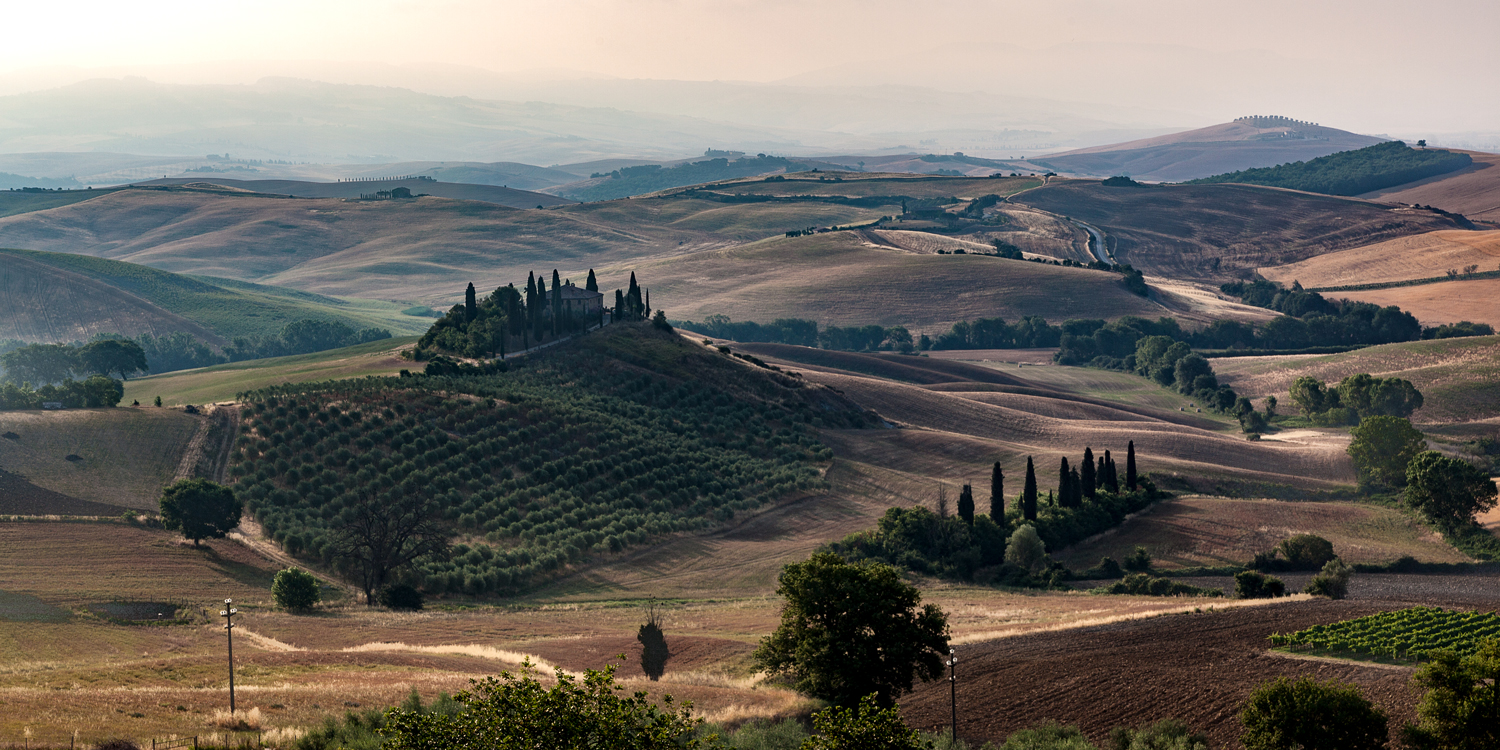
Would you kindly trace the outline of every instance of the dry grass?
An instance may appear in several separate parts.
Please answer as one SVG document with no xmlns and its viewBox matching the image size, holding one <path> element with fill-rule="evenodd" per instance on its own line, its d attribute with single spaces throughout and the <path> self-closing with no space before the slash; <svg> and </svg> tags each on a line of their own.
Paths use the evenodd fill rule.
<svg viewBox="0 0 1500 750">
<path fill-rule="evenodd" d="M 248 710 L 241 710 L 229 711 L 217 708 L 206 721 L 210 726 L 233 731 L 250 731 L 261 730 L 263 723 L 263 717 L 260 708 L 252 708 Z"/>
<path fill-rule="evenodd" d="M 402 337 L 317 353 L 226 364 L 135 379 L 125 383 L 125 402 L 136 400 L 150 404 L 159 395 L 165 405 L 198 404 L 233 401 L 239 393 L 278 384 L 364 377 L 396 375 L 402 369 L 416 369 L 422 365 L 399 358 L 399 351 L 412 345 L 414 338 Z"/>
<path fill-rule="evenodd" d="M 1475 162 L 1466 169 L 1365 195 L 1368 199 L 1397 203 L 1431 205 L 1450 211 L 1461 213 L 1471 218 L 1493 222 L 1500 221 L 1500 154 L 1468 151 Z"/>
<path fill-rule="evenodd" d="M 0 432 L 14 432 L 20 436 L 18 440 L 0 439 L 0 467 L 21 474 L 40 487 L 80 499 L 145 510 L 155 510 L 161 489 L 170 482 L 201 418 L 175 410 L 148 408 L 118 408 L 110 409 L 85 409 L 48 412 L 0 412 Z M 68 455 L 82 456 L 82 461 L 66 461 Z"/>
<path fill-rule="evenodd" d="M 1493 336 L 1401 343 L 1368 348 L 1342 354 L 1228 358 L 1214 359 L 1214 368 L 1221 381 L 1256 401 L 1276 394 L 1284 412 L 1294 409 L 1287 391 L 1297 377 L 1310 376 L 1332 383 L 1353 374 L 1366 373 L 1379 377 L 1398 377 L 1410 380 L 1424 394 L 1424 407 L 1413 415 L 1416 421 L 1427 423 L 1456 423 L 1482 420 L 1500 416 L 1500 337 Z"/>
<path fill-rule="evenodd" d="M 1500 279 L 1480 279 L 1476 280 L 1443 282 L 1432 284 L 1357 292 L 1330 292 L 1325 296 L 1374 303 L 1382 306 L 1395 305 L 1412 314 L 1426 327 L 1465 321 L 1489 324 L 1500 331 L 1500 304 L 1495 303 L 1500 296 Z"/>
<path fill-rule="evenodd" d="M 1494 271 L 1500 264 L 1500 231 L 1479 232 L 1449 230 L 1399 238 L 1372 245 L 1329 253 L 1288 265 L 1257 269 L 1267 279 L 1289 286 L 1297 280 L 1305 287 L 1339 286 L 1442 277 L 1449 270 L 1460 270 L 1469 265 L 1477 265 L 1482 271 Z"/>
<path fill-rule="evenodd" d="M 905 325 L 923 331 L 945 330 L 953 321 L 999 316 L 1012 320 L 1025 315 L 1040 315 L 1054 321 L 1080 317 L 1160 316 L 1170 311 L 1125 290 L 1118 274 L 969 255 L 939 255 L 907 251 L 861 232 L 840 232 L 798 238 L 773 240 L 607 269 L 600 283 L 606 287 L 635 270 L 651 287 L 654 304 L 676 319 L 700 320 L 711 314 L 728 314 L 732 319 L 767 322 L 782 317 L 810 318 L 826 325 Z M 933 304 L 927 295 L 912 294 L 912 278 L 944 297 L 941 304 Z"/>
<path fill-rule="evenodd" d="M 1242 564 L 1294 534 L 1314 533 L 1331 541 L 1337 554 L 1348 563 L 1383 563 L 1408 555 L 1426 562 L 1461 562 L 1468 559 L 1437 536 L 1394 509 L 1348 503 L 1296 503 L 1267 500 L 1188 497 L 1169 501 L 1131 519 L 1118 529 L 1067 549 L 1056 558 L 1073 568 L 1087 568 L 1106 555 L 1120 561 L 1138 546 L 1145 546 L 1161 568 Z"/>
</svg>

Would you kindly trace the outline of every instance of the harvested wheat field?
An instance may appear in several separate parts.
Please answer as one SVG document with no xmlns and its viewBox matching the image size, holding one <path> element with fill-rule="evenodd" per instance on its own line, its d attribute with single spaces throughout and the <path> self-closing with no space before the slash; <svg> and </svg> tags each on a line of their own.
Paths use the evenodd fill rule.
<svg viewBox="0 0 1500 750">
<path fill-rule="evenodd" d="M 1451 270 L 1460 271 L 1472 265 L 1483 271 L 1494 271 L 1500 268 L 1500 231 L 1478 231 L 1446 230 L 1395 239 L 1372 245 L 1329 253 L 1287 265 L 1256 269 L 1265 278 L 1290 287 L 1295 280 L 1308 288 L 1392 282 L 1443 277 Z"/>
<path fill-rule="evenodd" d="M 1183 497 L 1165 501 L 1130 519 L 1120 527 L 1062 551 L 1054 558 L 1076 569 L 1087 568 L 1106 555 L 1120 561 L 1140 545 L 1149 550 L 1156 566 L 1165 569 L 1179 567 L 1241 565 L 1258 553 L 1267 551 L 1294 534 L 1315 534 L 1331 541 L 1337 554 L 1348 563 L 1384 563 L 1408 555 L 1424 562 L 1463 562 L 1469 559 L 1442 540 L 1440 536 L 1395 509 L 1352 503 L 1312 503 L 1203 497 Z"/>
<path fill-rule="evenodd" d="M 0 438 L 0 466 L 41 488 L 84 501 L 141 510 L 155 510 L 162 488 L 172 481 L 184 454 L 203 418 L 166 408 L 115 408 L 54 411 L 0 411 L 0 434 L 10 433 L 16 437 Z M 76 513 L 62 508 L 38 506 L 32 514 Z"/>
<path fill-rule="evenodd" d="M 1500 278 L 1450 281 L 1431 284 L 1365 291 L 1329 292 L 1325 296 L 1372 303 L 1383 306 L 1394 305 L 1412 314 L 1425 326 L 1435 326 L 1466 321 L 1489 324 L 1500 330 Z"/>
<path fill-rule="evenodd" d="M 1366 199 L 1396 203 L 1430 205 L 1449 211 L 1463 214 L 1471 219 L 1500 223 L 1500 153 L 1447 149 L 1469 154 L 1474 162 L 1464 169 L 1364 195 Z"/>
<path fill-rule="evenodd" d="M 1352 374 L 1367 373 L 1377 377 L 1397 377 L 1410 380 L 1424 395 L 1424 406 L 1413 415 L 1414 421 L 1429 423 L 1458 423 L 1500 417 L 1500 337 L 1492 336 L 1388 344 L 1340 354 L 1221 358 L 1212 361 L 1218 379 L 1254 401 L 1276 394 L 1284 412 L 1296 409 L 1287 393 L 1295 378 L 1309 376 L 1333 383 Z"/>
</svg>

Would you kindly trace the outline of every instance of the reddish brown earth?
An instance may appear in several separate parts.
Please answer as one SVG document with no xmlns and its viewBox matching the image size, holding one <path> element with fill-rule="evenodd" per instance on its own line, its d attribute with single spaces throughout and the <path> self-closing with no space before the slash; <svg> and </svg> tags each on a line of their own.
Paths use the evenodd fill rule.
<svg viewBox="0 0 1500 750">
<path fill-rule="evenodd" d="M 1212 747 L 1239 747 L 1238 711 L 1257 684 L 1281 676 L 1352 682 L 1390 715 L 1393 736 L 1403 722 L 1414 720 L 1418 693 L 1409 686 L 1411 669 L 1295 659 L 1270 655 L 1266 636 L 1397 608 L 1395 604 L 1320 599 L 1196 614 L 1185 614 L 1003 639 L 959 648 L 959 736 L 973 745 L 989 740 L 1000 742 L 1011 733 L 1048 719 L 1079 726 L 1095 743 L 1103 744 L 1114 726 L 1137 726 L 1173 717 L 1210 736 Z M 902 712 L 910 725 L 929 730 L 948 727 L 950 712 L 950 689 L 945 680 L 925 684 L 902 701 Z"/>
<path fill-rule="evenodd" d="M 117 516 L 122 512 L 121 507 L 79 499 L 36 486 L 20 475 L 0 469 L 0 515 L 71 515 L 94 516 L 100 515 Z"/>
</svg>

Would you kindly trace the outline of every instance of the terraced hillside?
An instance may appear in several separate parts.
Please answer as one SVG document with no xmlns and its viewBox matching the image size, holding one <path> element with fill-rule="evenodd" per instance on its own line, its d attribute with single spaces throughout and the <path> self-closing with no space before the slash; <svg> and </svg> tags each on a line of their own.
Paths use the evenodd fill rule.
<svg viewBox="0 0 1500 750">
<path fill-rule="evenodd" d="M 1090 223 L 1106 232 L 1116 259 L 1152 274 L 1177 279 L 1216 281 L 1247 277 L 1257 268 L 1289 264 L 1321 254 L 1439 230 L 1460 228 L 1455 220 L 1433 212 L 1350 199 L 1242 185 L 1171 185 L 1144 187 L 1105 187 L 1096 181 L 1057 181 L 1014 197 L 1013 201 Z"/>
<path fill-rule="evenodd" d="M 81 255 L 0 249 L 0 337 L 42 342 L 86 341 L 96 334 L 163 335 L 180 331 L 215 345 L 223 345 L 236 336 L 277 334 L 290 321 L 308 319 L 343 323 L 355 329 L 382 327 L 398 333 L 420 332 L 430 325 L 430 319 L 403 314 L 404 305 L 368 300 L 346 300 L 266 286 L 219 279 L 189 277 L 135 264 Z"/>
</svg>

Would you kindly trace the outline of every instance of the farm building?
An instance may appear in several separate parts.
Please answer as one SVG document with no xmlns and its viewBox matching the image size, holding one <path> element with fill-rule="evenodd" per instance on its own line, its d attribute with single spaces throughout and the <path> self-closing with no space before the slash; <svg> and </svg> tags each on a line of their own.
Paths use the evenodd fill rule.
<svg viewBox="0 0 1500 750">
<path fill-rule="evenodd" d="M 560 296 L 562 303 L 562 310 L 570 316 L 576 316 L 590 319 L 599 315 L 603 307 L 603 294 L 597 291 L 590 291 L 576 286 L 569 282 L 562 285 L 560 292 Z"/>
</svg>

